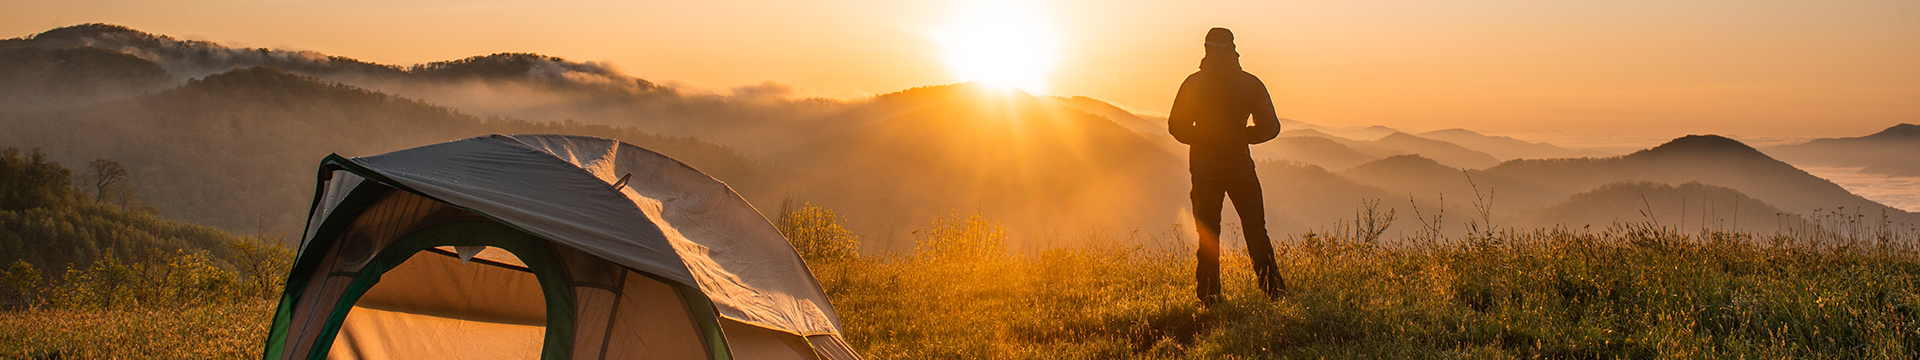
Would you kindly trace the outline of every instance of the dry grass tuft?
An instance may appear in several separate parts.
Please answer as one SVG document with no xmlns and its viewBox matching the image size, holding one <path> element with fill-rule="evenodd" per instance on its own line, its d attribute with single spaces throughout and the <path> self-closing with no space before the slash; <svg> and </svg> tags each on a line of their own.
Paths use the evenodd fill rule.
<svg viewBox="0 0 1920 360">
<path fill-rule="evenodd" d="M 0 359 L 241 359 L 258 358 L 270 324 L 274 303 L 263 300 L 245 300 L 237 302 L 173 309 L 89 310 L 27 310 L 0 312 Z"/>
</svg>

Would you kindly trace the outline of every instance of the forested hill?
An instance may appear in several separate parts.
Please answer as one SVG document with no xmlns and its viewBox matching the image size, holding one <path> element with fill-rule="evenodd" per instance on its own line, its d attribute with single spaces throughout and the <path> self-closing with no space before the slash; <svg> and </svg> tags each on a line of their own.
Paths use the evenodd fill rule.
<svg viewBox="0 0 1920 360">
<path fill-rule="evenodd" d="M 523 53 L 500 53 L 406 66 L 371 63 L 347 57 L 283 49 L 230 47 L 206 41 L 184 40 L 116 25 L 95 23 L 63 27 L 15 39 L 0 40 L 5 48 L 38 56 L 0 58 L 0 79 L 4 79 L 10 68 L 38 67 L 67 69 L 59 73 L 28 69 L 18 72 L 33 75 L 34 83 L 0 82 L 0 108 L 9 103 L 68 105 L 113 98 L 112 94 L 84 97 L 42 97 L 36 92 L 65 84 L 90 84 L 94 88 L 119 90 L 119 98 L 172 87 L 185 79 L 199 78 L 236 69 L 262 66 L 423 101 L 471 113 L 547 121 L 569 119 L 590 123 L 640 127 L 657 134 L 697 137 L 763 156 L 805 140 L 844 130 L 832 125 L 847 123 L 851 103 L 819 99 L 787 99 L 791 88 L 772 83 L 733 91 L 733 96 L 685 92 L 622 73 L 605 63 L 572 61 L 552 56 Z M 105 60 L 104 54 L 120 56 L 112 66 L 63 65 L 47 54 L 79 52 Z M 173 80 L 137 82 L 103 74 L 130 73 L 135 70 L 169 76 Z M 23 95 L 9 97 L 9 90 Z"/>
<path fill-rule="evenodd" d="M 127 208 L 110 201 L 96 201 L 97 197 L 71 186 L 75 173 L 61 164 L 49 161 L 41 152 L 8 148 L 0 151 L 0 266 L 10 266 L 19 260 L 56 273 L 70 264 L 84 265 L 108 256 L 136 261 L 155 255 L 164 255 L 177 250 L 206 250 L 216 259 L 227 259 L 234 253 L 230 243 L 256 241 L 237 237 L 219 229 L 195 224 L 163 220 L 151 212 Z"/>
<path fill-rule="evenodd" d="M 755 203 L 773 202 L 780 192 L 769 181 L 781 168 L 769 162 L 745 157 L 727 148 L 689 138 L 658 136 L 631 129 L 571 122 L 539 122 L 471 116 L 449 108 L 264 67 L 252 67 L 209 76 L 166 91 L 78 108 L 0 110 L 0 144 L 43 149 L 51 160 L 76 164 L 103 157 L 124 164 L 139 197 L 167 217 L 238 230 L 260 229 L 298 233 L 313 192 L 315 164 L 328 153 L 361 156 L 494 133 L 552 133 L 598 136 L 622 140 L 667 154 L 723 179 Z"/>
<path fill-rule="evenodd" d="M 175 86 L 181 81 L 156 64 L 131 55 L 105 49 L 90 47 L 66 48 L 46 48 L 29 41 L 13 39 L 0 41 L 0 73 L 0 108 L 31 108 L 72 106 L 109 99 L 119 99 Z"/>
</svg>

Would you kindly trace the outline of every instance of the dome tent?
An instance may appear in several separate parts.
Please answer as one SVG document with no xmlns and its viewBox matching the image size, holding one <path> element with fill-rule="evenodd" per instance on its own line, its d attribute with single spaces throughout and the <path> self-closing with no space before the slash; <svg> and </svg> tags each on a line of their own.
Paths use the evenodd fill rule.
<svg viewBox="0 0 1920 360">
<path fill-rule="evenodd" d="M 759 359 L 857 359 L 840 336 L 839 319 L 817 281 L 782 235 L 756 210 L 723 183 L 669 157 L 629 144 L 602 138 L 553 135 L 491 135 L 350 159 L 334 155 L 324 159 L 310 217 L 266 344 L 264 359 L 465 358 L 617 359 L 626 358 Z"/>
</svg>

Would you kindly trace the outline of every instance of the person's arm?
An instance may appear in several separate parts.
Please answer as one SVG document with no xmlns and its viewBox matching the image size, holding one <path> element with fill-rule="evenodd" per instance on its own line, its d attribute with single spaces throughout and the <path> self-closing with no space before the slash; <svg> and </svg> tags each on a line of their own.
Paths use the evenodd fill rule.
<svg viewBox="0 0 1920 360">
<path fill-rule="evenodd" d="M 1192 144 L 1195 139 L 1193 133 L 1195 128 L 1192 99 L 1190 99 L 1191 93 L 1192 78 L 1188 77 L 1187 81 L 1183 81 L 1174 101 L 1168 117 L 1168 131 L 1176 140 L 1184 144 Z"/>
<path fill-rule="evenodd" d="M 1280 133 L 1281 129 L 1271 97 L 1263 82 L 1250 75 L 1251 81 L 1247 91 L 1252 92 L 1246 99 L 1252 101 L 1250 112 L 1254 124 L 1247 127 L 1245 132 L 1247 144 L 1256 144 L 1265 142 L 1273 139 Z"/>
</svg>

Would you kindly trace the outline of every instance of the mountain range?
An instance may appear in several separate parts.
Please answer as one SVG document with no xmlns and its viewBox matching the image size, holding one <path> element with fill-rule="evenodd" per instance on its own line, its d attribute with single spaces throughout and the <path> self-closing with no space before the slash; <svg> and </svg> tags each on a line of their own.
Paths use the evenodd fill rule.
<svg viewBox="0 0 1920 360">
<path fill-rule="evenodd" d="M 533 54 L 496 54 L 410 66 L 385 65 L 308 52 L 235 48 L 150 34 L 114 25 L 90 24 L 0 42 L 0 88 L 0 146 L 37 147 L 64 164 L 77 164 L 100 158 L 126 163 L 142 198 L 167 216 L 237 230 L 298 231 L 310 196 L 314 163 L 329 152 L 353 157 L 491 133 L 566 133 L 617 138 L 666 153 L 727 182 L 764 212 L 807 201 L 837 210 L 876 252 L 910 249 L 915 230 L 947 214 L 980 213 L 1036 243 L 1093 229 L 1164 231 L 1185 219 L 1187 180 L 1184 147 L 1165 134 L 1165 120 L 1090 98 L 1040 96 L 970 84 L 927 86 L 851 100 L 794 98 L 774 86 L 726 95 L 695 93 L 622 74 L 608 66 Z M 1815 215 L 1815 210 L 1886 211 L 1892 221 L 1916 222 L 1916 215 L 1873 202 L 1732 139 L 1708 135 L 1686 137 L 1620 157 L 1456 129 L 1413 134 L 1382 127 L 1335 128 L 1288 120 L 1279 139 L 1252 147 L 1265 188 L 1271 228 L 1277 235 L 1332 230 L 1369 199 L 1408 216 L 1417 205 L 1423 218 L 1445 213 L 1446 233 L 1462 234 L 1468 221 L 1515 227 L 1596 225 L 1597 221 L 1639 221 L 1771 231 L 1782 227 L 1783 214 Z M 1485 206 L 1489 217 L 1468 216 Z"/>
<path fill-rule="evenodd" d="M 1762 149 L 1767 153 L 1784 161 L 1812 166 L 1859 167 L 1866 173 L 1896 176 L 1920 176 L 1920 125 L 1910 124 L 1898 124 L 1874 134 L 1858 137 L 1813 139 L 1804 143 L 1775 146 Z"/>
</svg>

